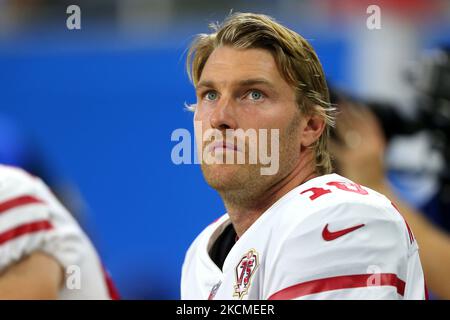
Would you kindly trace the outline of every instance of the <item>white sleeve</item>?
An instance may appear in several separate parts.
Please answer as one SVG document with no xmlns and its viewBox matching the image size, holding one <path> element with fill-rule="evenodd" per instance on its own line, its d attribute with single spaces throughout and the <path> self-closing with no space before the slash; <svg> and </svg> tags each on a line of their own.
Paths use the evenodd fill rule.
<svg viewBox="0 0 450 320">
<path fill-rule="evenodd" d="M 2 167 L 0 171 L 0 272 L 35 251 L 42 251 L 53 257 L 65 268 L 70 265 L 77 264 L 83 254 L 82 245 L 82 233 L 74 219 L 59 203 L 44 184 L 38 179 L 16 169 L 6 169 Z"/>
<path fill-rule="evenodd" d="M 400 215 L 395 209 L 366 203 L 341 203 L 315 213 L 298 225 L 292 227 L 271 260 L 272 261 L 265 273 L 268 280 L 265 289 L 267 299 L 423 299 L 425 295 L 422 269 L 417 254 L 417 244 L 411 241 L 409 229 Z M 361 226 L 349 232 L 337 233 L 357 226 Z"/>
<path fill-rule="evenodd" d="M 421 264 L 419 254 L 419 250 L 417 249 L 410 253 L 408 264 L 408 269 L 407 280 L 405 290 L 405 299 L 418 300 L 428 300 L 428 295 L 424 275 Z"/>
</svg>

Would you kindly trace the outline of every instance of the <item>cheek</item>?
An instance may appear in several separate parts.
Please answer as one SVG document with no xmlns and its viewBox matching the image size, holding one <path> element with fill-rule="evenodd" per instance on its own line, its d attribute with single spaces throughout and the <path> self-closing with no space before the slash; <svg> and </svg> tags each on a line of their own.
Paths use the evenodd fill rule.
<svg viewBox="0 0 450 320">
<path fill-rule="evenodd" d="M 284 98 L 277 101 L 270 107 L 271 116 L 276 122 L 281 124 L 285 127 L 289 126 L 294 119 L 300 120 L 299 119 L 300 112 L 294 100 Z"/>
<path fill-rule="evenodd" d="M 194 125 L 196 128 L 200 126 L 203 127 L 203 128 L 208 127 L 209 122 L 207 120 L 207 116 L 204 114 L 205 113 L 197 108 L 195 111 L 193 119 L 194 119 Z"/>
<path fill-rule="evenodd" d="M 287 126 L 285 127 L 284 132 L 285 134 L 283 138 L 287 141 L 284 142 L 292 145 L 292 148 L 300 149 L 302 142 L 302 138 L 301 133 L 304 127 L 304 122 L 300 115 L 301 114 L 295 114 L 289 121 Z"/>
<path fill-rule="evenodd" d="M 194 122 L 198 121 L 202 121 L 200 119 L 200 114 L 198 110 L 198 108 L 196 108 L 194 112 L 194 118 L 193 116 Z"/>
<path fill-rule="evenodd" d="M 194 112 L 193 120 L 194 128 L 194 132 L 197 145 L 200 146 L 202 145 L 204 141 L 203 141 L 207 135 L 208 130 L 212 129 L 211 128 L 211 127 L 209 119 L 209 114 L 202 109 L 200 108 L 196 108 Z"/>
<path fill-rule="evenodd" d="M 295 112 L 285 107 L 283 108 L 279 108 L 275 109 L 265 116 L 264 122 L 266 123 L 268 127 L 272 128 L 276 128 L 280 130 L 280 135 L 284 133 L 288 133 L 292 134 L 293 130 L 298 132 L 300 130 L 299 126 L 301 125 L 301 117 Z"/>
<path fill-rule="evenodd" d="M 210 111 L 209 109 L 199 105 L 198 103 L 197 105 L 194 114 L 194 120 L 197 121 L 205 122 L 208 120 L 209 120 L 210 115 Z"/>
</svg>

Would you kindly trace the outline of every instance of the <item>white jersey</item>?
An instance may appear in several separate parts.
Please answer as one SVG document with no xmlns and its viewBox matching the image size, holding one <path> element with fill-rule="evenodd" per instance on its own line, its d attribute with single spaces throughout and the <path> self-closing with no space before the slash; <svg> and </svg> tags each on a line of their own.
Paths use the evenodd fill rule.
<svg viewBox="0 0 450 320">
<path fill-rule="evenodd" d="M 104 270 L 94 247 L 69 212 L 62 206 L 44 183 L 40 179 L 30 175 L 21 169 L 0 165 L 0 273 L 29 254 L 39 251 L 47 254 L 54 258 L 63 268 L 67 277 L 60 291 L 59 299 L 105 299 L 116 298 L 112 284 Z"/>
<path fill-rule="evenodd" d="M 216 239 L 231 222 L 227 213 L 206 228 L 194 241 L 187 252 L 182 270 L 181 299 L 287 299 L 426 299 L 426 291 L 423 272 L 419 258 L 418 246 L 411 231 L 403 218 L 392 203 L 382 195 L 336 174 L 329 174 L 312 179 L 290 191 L 263 213 L 236 242 L 227 256 L 221 270 L 210 258 L 209 251 Z"/>
</svg>

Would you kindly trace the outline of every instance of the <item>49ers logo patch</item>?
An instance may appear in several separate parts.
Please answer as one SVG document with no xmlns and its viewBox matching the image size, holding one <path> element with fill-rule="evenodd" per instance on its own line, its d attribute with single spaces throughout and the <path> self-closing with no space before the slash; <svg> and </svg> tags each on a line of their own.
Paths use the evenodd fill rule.
<svg viewBox="0 0 450 320">
<path fill-rule="evenodd" d="M 258 254 L 255 249 L 251 249 L 248 253 L 243 256 L 238 264 L 235 269 L 236 283 L 234 287 L 234 292 L 233 296 L 242 299 L 248 292 L 249 288 L 251 284 L 252 277 L 254 274 L 259 264 L 259 259 Z"/>
</svg>

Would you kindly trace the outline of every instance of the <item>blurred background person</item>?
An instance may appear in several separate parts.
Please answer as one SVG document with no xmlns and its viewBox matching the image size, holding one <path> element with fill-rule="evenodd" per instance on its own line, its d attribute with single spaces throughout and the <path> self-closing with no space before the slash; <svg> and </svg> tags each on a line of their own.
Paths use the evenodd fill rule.
<svg viewBox="0 0 450 320">
<path fill-rule="evenodd" d="M 223 20 L 231 11 L 266 13 L 306 37 L 315 49 L 332 84 L 363 99 L 387 102 L 408 116 L 412 116 L 416 89 L 404 81 L 403 70 L 408 63 L 415 60 L 423 49 L 450 42 L 450 2 L 446 0 L 324 0 L 266 0 L 250 2 L 243 0 L 212 1 L 204 0 L 37 0 L 0 0 L 0 113 L 5 120 L 25 134 L 29 151 L 36 148 L 41 169 L 35 169 L 79 218 L 113 277 L 123 298 L 158 299 L 178 299 L 182 260 L 192 238 L 219 215 L 210 212 L 210 207 L 221 207 L 220 197 L 203 182 L 198 165 L 175 163 L 171 156 L 176 141 L 172 139 L 174 130 L 181 128 L 193 134 L 191 115 L 183 111 L 185 103 L 192 103 L 196 99 L 184 70 L 185 50 L 195 34 L 208 31 L 206 22 Z M 412 179 L 409 174 L 403 174 L 394 154 L 408 154 L 412 166 L 427 153 L 423 139 L 408 144 L 406 139 L 393 153 L 387 152 L 388 178 L 396 192 L 411 206 L 425 213 L 424 204 L 433 213 L 426 217 L 443 221 L 445 214 L 429 198 L 436 194 L 439 183 L 430 178 Z M 80 29 L 67 29 L 67 21 L 71 14 L 66 11 L 70 5 L 78 5 L 81 13 Z M 2 161 L 9 162 L 8 154 L 20 154 L 16 146 L 24 145 L 10 134 L 3 142 L 5 153 Z M 378 5 L 381 19 L 380 28 L 368 28 L 374 12 L 370 5 Z M 430 154 L 431 166 L 439 166 L 439 157 Z M 183 156 L 193 158 L 195 152 L 192 138 L 192 150 Z M 412 156 L 410 145 L 415 145 L 418 151 Z"/>
<path fill-rule="evenodd" d="M 336 90 L 332 94 L 334 102 L 338 106 L 339 114 L 331 143 L 336 172 L 386 195 L 397 207 L 411 227 L 419 243 L 422 262 L 428 286 L 435 297 L 450 299 L 450 231 L 449 227 L 450 199 L 450 172 L 448 167 L 450 151 L 449 137 L 450 128 L 450 52 L 446 47 L 430 53 L 416 64 L 416 74 L 409 77 L 410 83 L 416 87 L 415 115 L 411 117 L 402 114 L 395 106 L 378 102 L 364 102 Z M 428 180 L 434 188 L 421 189 L 420 183 Z"/>
</svg>

